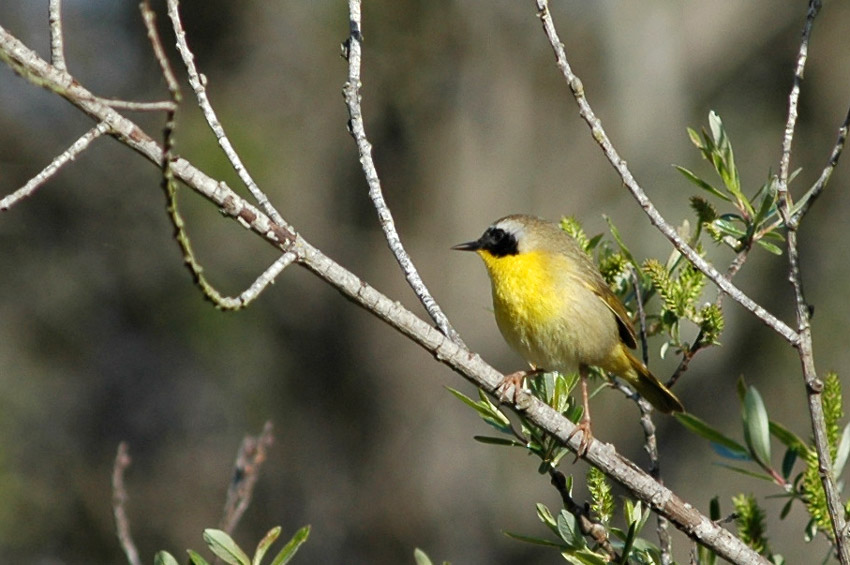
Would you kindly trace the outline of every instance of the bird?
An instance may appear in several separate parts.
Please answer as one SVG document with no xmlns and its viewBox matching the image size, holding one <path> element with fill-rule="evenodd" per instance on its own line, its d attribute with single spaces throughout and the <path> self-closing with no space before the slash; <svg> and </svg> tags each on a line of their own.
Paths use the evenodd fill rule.
<svg viewBox="0 0 850 565">
<path fill-rule="evenodd" d="M 636 347 L 636 335 L 626 308 L 605 281 L 592 259 L 572 236 L 555 223 L 531 215 L 513 214 L 494 221 L 477 240 L 455 245 L 451 249 L 476 252 L 484 262 L 490 279 L 494 312 L 498 328 L 505 340 L 531 367 L 531 371 L 518 371 L 505 377 L 498 389 L 501 393 L 512 384 L 517 391 L 524 378 L 548 371 L 556 371 L 567 374 L 579 371 L 584 407 L 582 419 L 570 436 L 582 431 L 582 438 L 577 455 L 584 455 L 592 437 L 587 389 L 588 368 L 595 366 L 626 381 L 655 408 L 663 413 L 684 412 L 683 404 L 630 350 Z"/>
</svg>

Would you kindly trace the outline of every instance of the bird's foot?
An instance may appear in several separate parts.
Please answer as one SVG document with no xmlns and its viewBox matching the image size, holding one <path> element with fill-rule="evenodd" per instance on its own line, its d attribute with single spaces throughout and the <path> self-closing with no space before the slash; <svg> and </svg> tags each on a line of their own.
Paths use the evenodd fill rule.
<svg viewBox="0 0 850 565">
<path fill-rule="evenodd" d="M 522 370 L 506 375 L 496 389 L 496 393 L 500 401 L 504 403 L 515 403 L 518 390 L 522 390 L 525 378 L 530 375 L 534 374 L 534 371 L 528 371 Z"/>
<path fill-rule="evenodd" d="M 576 452 L 576 461 L 585 454 L 593 437 L 591 427 L 590 417 L 583 417 L 581 421 L 577 424 L 575 428 L 569 435 L 566 441 L 569 442 L 572 438 L 572 437 L 578 433 L 582 434 L 581 440 L 578 448 Z"/>
</svg>

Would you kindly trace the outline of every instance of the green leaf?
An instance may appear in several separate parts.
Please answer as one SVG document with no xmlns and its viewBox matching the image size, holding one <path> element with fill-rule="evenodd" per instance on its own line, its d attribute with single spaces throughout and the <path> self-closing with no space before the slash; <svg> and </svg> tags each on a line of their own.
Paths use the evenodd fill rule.
<svg viewBox="0 0 850 565">
<path fill-rule="evenodd" d="M 203 536 L 205 541 L 214 554 L 230 565 L 250 565 L 251 561 L 247 555 L 234 541 L 226 532 L 216 529 L 205 529 Z"/>
<path fill-rule="evenodd" d="M 414 553 L 414 557 L 416 565 L 433 565 L 432 562 L 425 552 L 419 548 L 415 548 Z"/>
<path fill-rule="evenodd" d="M 726 436 L 705 422 L 689 413 L 678 413 L 673 416 L 689 430 L 715 444 L 722 446 L 726 449 L 735 454 L 743 455 L 744 457 L 749 458 L 748 451 L 744 446 L 732 439 Z"/>
<path fill-rule="evenodd" d="M 834 462 L 833 463 L 833 473 L 835 477 L 839 477 L 842 473 L 850 453 L 850 423 L 844 427 L 837 449 Z"/>
<path fill-rule="evenodd" d="M 769 419 L 762 399 L 755 387 L 749 387 L 745 396 L 743 415 L 745 440 L 756 460 L 765 468 L 770 468 L 771 455 Z"/>
<path fill-rule="evenodd" d="M 790 449 L 794 450 L 800 455 L 804 455 L 808 452 L 809 448 L 801 438 L 786 428 L 781 424 L 772 420 L 770 423 L 770 433 L 775 437 L 783 444 Z"/>
<path fill-rule="evenodd" d="M 677 170 L 691 182 L 700 188 L 707 191 L 717 197 L 728 202 L 732 200 L 725 194 L 701 178 L 691 171 L 683 167 L 674 164 L 674 168 Z"/>
<path fill-rule="evenodd" d="M 483 436 L 475 435 L 477 436 L 473 436 L 474 440 L 484 444 L 517 447 L 526 447 L 525 445 L 514 439 L 500 438 L 499 437 Z"/>
<path fill-rule="evenodd" d="M 165 551 L 159 551 L 155 556 L 154 561 L 154 565 L 179 565 L 178 561 L 169 553 Z"/>
<path fill-rule="evenodd" d="M 773 477 L 766 473 L 761 473 L 724 463 L 716 463 L 717 465 L 746 476 L 763 480 L 769 481 L 773 481 Z"/>
<path fill-rule="evenodd" d="M 558 514 L 557 521 L 558 536 L 567 543 L 569 547 L 577 549 L 582 549 L 586 547 L 586 542 L 579 528 L 575 517 L 564 509 Z"/>
<path fill-rule="evenodd" d="M 536 504 L 537 513 L 538 517 L 541 521 L 545 525 L 551 529 L 553 533 L 558 534 L 558 528 L 556 520 L 549 510 L 545 505 L 541 503 Z"/>
<path fill-rule="evenodd" d="M 277 526 L 269 531 L 259 543 L 257 547 L 252 561 L 252 565 L 261 565 L 262 560 L 269 548 L 278 538 L 281 532 L 281 527 Z"/>
<path fill-rule="evenodd" d="M 627 258 L 629 262 L 638 267 L 638 265 L 630 251 L 621 236 L 618 230 L 609 216 L 605 215 L 603 216 L 609 226 L 609 229 L 622 254 Z"/>
<path fill-rule="evenodd" d="M 793 503 L 795 499 L 793 498 L 789 498 L 787 502 L 783 507 L 780 514 L 780 519 L 784 519 L 787 516 L 791 509 Z"/>
<path fill-rule="evenodd" d="M 564 551 L 570 548 L 562 543 L 553 542 L 553 541 L 541 538 L 519 534 L 507 531 L 501 532 L 506 536 L 519 541 L 549 547 L 554 547 Z"/>
<path fill-rule="evenodd" d="M 207 561 L 198 553 L 192 550 L 187 550 L 187 552 L 193 565 L 209 565 Z"/>
<path fill-rule="evenodd" d="M 783 478 L 787 481 L 789 479 L 798 455 L 797 451 L 789 448 L 786 451 L 783 457 L 782 468 L 782 474 Z"/>
<path fill-rule="evenodd" d="M 720 520 L 721 516 L 719 497 L 717 495 L 711 499 L 709 509 L 709 516 L 711 520 L 716 521 Z"/>
<path fill-rule="evenodd" d="M 562 554 L 568 561 L 577 565 L 609 565 L 608 557 L 586 550 L 580 550 L 576 551 L 568 551 Z"/>
<path fill-rule="evenodd" d="M 637 531 L 637 522 L 632 522 L 629 527 L 621 554 L 620 565 L 628 565 L 629 556 L 633 547 Z"/>
<path fill-rule="evenodd" d="M 311 531 L 311 527 L 308 525 L 299 529 L 275 557 L 271 564 L 272 565 L 284 565 L 288 563 L 300 548 L 307 540 Z"/>
<path fill-rule="evenodd" d="M 762 239 L 756 240 L 757 244 L 767 251 L 775 255 L 780 256 L 783 252 L 781 248 L 774 244 L 767 242 Z"/>
</svg>

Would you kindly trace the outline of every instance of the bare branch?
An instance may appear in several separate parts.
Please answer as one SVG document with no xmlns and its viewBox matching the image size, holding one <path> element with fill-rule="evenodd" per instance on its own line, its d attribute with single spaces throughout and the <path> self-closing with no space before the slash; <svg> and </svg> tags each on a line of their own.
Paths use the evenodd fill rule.
<svg viewBox="0 0 850 565">
<path fill-rule="evenodd" d="M 149 112 L 166 111 L 170 111 L 176 109 L 175 103 L 171 101 L 138 102 L 116 99 L 110 99 L 100 98 L 99 100 L 103 103 L 114 108 L 135 111 Z"/>
<path fill-rule="evenodd" d="M 378 218 L 388 244 L 410 285 L 432 319 L 443 333 L 462 345 L 462 340 L 430 293 L 405 249 L 397 232 L 392 214 L 383 196 L 380 180 L 372 156 L 372 146 L 366 135 L 360 100 L 362 40 L 361 25 L 361 0 L 349 0 L 349 13 L 350 35 L 343 47 L 344 55 L 348 61 L 349 73 L 343 92 L 349 115 L 349 130 L 357 145 L 361 163 L 369 188 L 369 195 L 378 214 Z"/>
<path fill-rule="evenodd" d="M 799 336 L 793 329 L 766 310 L 742 291 L 703 258 L 677 233 L 675 228 L 666 221 L 634 178 L 624 160 L 620 157 L 588 102 L 585 96 L 582 82 L 572 71 L 548 8 L 548 0 L 536 0 L 539 16 L 543 24 L 544 31 L 555 53 L 557 63 L 579 107 L 579 113 L 591 129 L 594 140 L 599 144 L 609 161 L 619 174 L 625 185 L 647 215 L 651 223 L 697 268 L 702 272 L 720 289 L 794 346 L 798 342 Z"/>
<path fill-rule="evenodd" d="M 125 554 L 130 565 L 141 565 L 139 554 L 132 537 L 125 506 L 128 498 L 124 483 L 124 474 L 131 462 L 126 441 L 119 444 L 113 470 L 112 479 L 113 501 L 113 512 L 116 524 L 117 535 L 121 547 Z"/>
<path fill-rule="evenodd" d="M 100 122 L 96 127 L 91 129 L 73 143 L 69 148 L 59 155 L 46 167 L 38 174 L 27 182 L 24 186 L 0 200 L 0 211 L 6 211 L 19 201 L 30 196 L 43 184 L 59 171 L 61 167 L 73 160 L 80 154 L 96 139 L 109 130 L 109 126 L 104 122 Z"/>
<path fill-rule="evenodd" d="M 168 0 L 168 12 L 177 40 L 177 47 L 188 73 L 189 83 L 195 93 L 199 105 L 208 124 L 214 133 L 220 146 L 241 179 L 265 212 L 276 224 L 291 229 L 269 200 L 267 196 L 257 185 L 245 167 L 226 134 L 206 94 L 206 77 L 199 73 L 194 62 L 194 56 L 188 46 L 179 13 L 179 0 Z"/>
<path fill-rule="evenodd" d="M 821 7 L 821 0 L 810 0 L 795 69 L 793 83 L 789 96 L 788 115 L 783 137 L 782 154 L 780 161 L 777 195 L 779 203 L 779 211 L 787 225 L 791 219 L 789 213 L 791 201 L 788 191 L 788 181 L 790 170 L 791 149 L 798 112 L 798 100 L 808 54 L 808 47 L 814 20 Z"/>
<path fill-rule="evenodd" d="M 168 110 L 172 111 L 176 111 L 176 105 L 181 99 L 178 83 L 167 57 L 160 37 L 155 24 L 156 17 L 155 13 L 151 8 L 148 0 L 141 0 L 143 1 L 138 5 L 147 31 L 147 35 L 153 49 L 155 57 L 158 63 L 172 98 L 173 107 Z"/>
<path fill-rule="evenodd" d="M 243 440 L 236 457 L 233 474 L 228 490 L 223 516 L 219 527 L 224 531 L 231 534 L 251 502 L 253 491 L 259 476 L 259 472 L 266 458 L 267 451 L 274 441 L 272 422 L 268 421 L 258 436 L 246 436 Z"/>
<path fill-rule="evenodd" d="M 63 72 L 67 71 L 64 52 L 63 36 L 61 14 L 61 0 L 49 0 L 49 21 L 51 45 L 51 62 L 56 69 Z"/>
</svg>

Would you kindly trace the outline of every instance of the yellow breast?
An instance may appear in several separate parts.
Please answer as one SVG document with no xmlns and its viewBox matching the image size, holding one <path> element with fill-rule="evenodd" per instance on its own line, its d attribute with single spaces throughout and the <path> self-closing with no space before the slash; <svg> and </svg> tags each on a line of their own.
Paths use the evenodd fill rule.
<svg viewBox="0 0 850 565">
<path fill-rule="evenodd" d="M 616 323 L 612 313 L 575 273 L 575 269 L 564 255 L 534 251 L 498 257 L 483 251 L 481 255 L 491 278 L 494 308 L 497 324 L 506 341 L 528 362 L 538 368 L 567 372 L 575 370 L 579 364 L 599 365 L 618 343 Z"/>
</svg>

